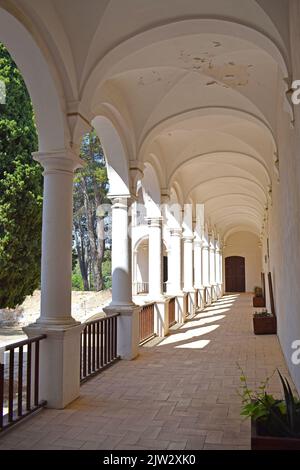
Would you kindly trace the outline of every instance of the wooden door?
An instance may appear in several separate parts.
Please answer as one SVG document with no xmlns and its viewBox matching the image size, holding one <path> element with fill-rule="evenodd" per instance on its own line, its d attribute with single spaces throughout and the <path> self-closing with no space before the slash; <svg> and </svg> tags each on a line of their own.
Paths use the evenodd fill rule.
<svg viewBox="0 0 300 470">
<path fill-rule="evenodd" d="M 225 274 L 226 292 L 245 292 L 245 258 L 237 256 L 233 256 L 225 258 Z"/>
</svg>

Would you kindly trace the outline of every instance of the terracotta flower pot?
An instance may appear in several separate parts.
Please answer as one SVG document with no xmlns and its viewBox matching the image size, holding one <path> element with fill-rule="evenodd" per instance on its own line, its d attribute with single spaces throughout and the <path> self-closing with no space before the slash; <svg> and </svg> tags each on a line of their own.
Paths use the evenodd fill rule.
<svg viewBox="0 0 300 470">
<path fill-rule="evenodd" d="M 253 299 L 253 307 L 265 307 L 265 301 L 264 297 L 262 297 L 254 296 Z"/>
<path fill-rule="evenodd" d="M 253 317 L 253 322 L 254 334 L 258 335 L 275 334 L 277 333 L 277 321 L 275 316 L 267 316 L 265 317 Z"/>
<path fill-rule="evenodd" d="M 259 434 L 259 426 L 256 421 L 252 420 L 251 425 L 251 449 L 254 450 L 300 450 L 300 438 L 281 437 L 277 437 L 262 435 Z"/>
</svg>

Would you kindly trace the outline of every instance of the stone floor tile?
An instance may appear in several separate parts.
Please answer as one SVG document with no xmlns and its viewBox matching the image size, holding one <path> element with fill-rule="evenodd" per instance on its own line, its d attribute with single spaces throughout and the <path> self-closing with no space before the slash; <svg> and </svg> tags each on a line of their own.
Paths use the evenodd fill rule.
<svg viewBox="0 0 300 470">
<path fill-rule="evenodd" d="M 277 336 L 254 336 L 252 329 L 252 296 L 243 293 L 233 301 L 226 297 L 196 315 L 187 323 L 171 332 L 175 339 L 180 334 L 180 341 L 168 342 L 170 337 L 160 341 L 154 341 L 141 348 L 139 357 L 134 361 L 121 361 L 83 385 L 80 398 L 63 410 L 44 410 L 3 435 L 0 439 L 0 449 L 102 449 L 106 450 L 119 449 L 174 449 L 245 449 L 250 447 L 250 421 L 244 421 L 240 414 L 241 400 L 237 393 L 240 383 L 240 373 L 237 363 L 243 368 L 250 385 L 256 387 L 278 367 L 290 380 Z M 209 344 L 203 349 L 184 349 L 184 336 L 192 332 L 197 338 L 197 331 L 205 325 L 220 325 L 216 329 L 200 336 L 200 339 L 209 339 Z M 270 381 L 270 391 L 281 397 L 281 388 L 276 373 Z M 218 315 L 224 315 L 221 321 Z"/>
</svg>

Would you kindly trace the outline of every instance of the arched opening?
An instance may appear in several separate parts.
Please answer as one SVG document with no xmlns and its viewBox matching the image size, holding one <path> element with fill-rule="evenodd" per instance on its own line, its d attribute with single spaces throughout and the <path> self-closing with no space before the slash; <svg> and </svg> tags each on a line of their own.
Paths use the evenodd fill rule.
<svg viewBox="0 0 300 470">
<path fill-rule="evenodd" d="M 38 132 L 39 147 L 39 152 L 55 151 L 60 150 L 65 148 L 66 138 L 69 132 L 62 110 L 61 94 L 59 91 L 59 86 L 53 78 L 52 69 L 50 64 L 46 59 L 37 44 L 34 38 L 18 19 L 13 16 L 7 11 L 0 7 L 0 42 L 5 45 L 22 74 L 32 101 L 35 115 L 35 119 Z"/>
<path fill-rule="evenodd" d="M 168 250 L 165 242 L 163 242 L 163 248 L 162 252 L 163 260 L 163 291 L 164 295 L 168 290 L 169 272 Z"/>
<path fill-rule="evenodd" d="M 138 244 L 135 250 L 135 262 L 134 260 L 135 268 L 135 272 L 133 284 L 134 284 L 134 295 L 144 295 L 149 293 L 149 238 L 147 237 L 141 240 Z"/>
</svg>

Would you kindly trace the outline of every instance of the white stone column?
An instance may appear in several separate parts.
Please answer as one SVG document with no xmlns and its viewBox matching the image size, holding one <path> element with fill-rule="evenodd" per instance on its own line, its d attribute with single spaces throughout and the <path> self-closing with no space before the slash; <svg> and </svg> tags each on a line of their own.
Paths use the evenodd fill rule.
<svg viewBox="0 0 300 470">
<path fill-rule="evenodd" d="M 224 248 L 220 247 L 219 254 L 219 272 L 221 288 L 221 295 L 224 295 L 224 287 L 223 270 L 223 249 Z"/>
<path fill-rule="evenodd" d="M 115 196 L 111 195 L 112 205 L 112 300 L 110 305 L 102 310 L 108 315 L 119 313 L 117 333 L 117 346 L 118 354 L 123 359 L 131 360 L 138 355 L 139 333 L 139 314 L 140 308 L 132 302 L 132 264 L 131 251 L 132 247 L 131 234 L 131 219 L 130 204 L 132 201 L 130 195 L 126 196 Z"/>
<path fill-rule="evenodd" d="M 202 246 L 202 281 L 204 289 L 207 294 L 206 297 L 206 301 L 208 304 L 211 302 L 210 287 L 210 258 L 209 245 L 207 232 L 205 232 L 203 237 Z"/>
<path fill-rule="evenodd" d="M 184 256 L 183 259 L 183 266 L 184 282 L 183 291 L 188 294 L 188 310 L 187 314 L 192 314 L 195 312 L 194 303 L 194 287 L 193 276 L 194 272 L 193 263 L 193 236 L 185 235 L 184 234 L 183 239 Z"/>
<path fill-rule="evenodd" d="M 202 245 L 202 278 L 204 287 L 209 287 L 210 285 L 210 261 L 209 246 L 205 241 Z"/>
<path fill-rule="evenodd" d="M 215 247 L 214 240 L 212 237 L 210 240 L 209 253 L 210 251 L 210 283 L 211 285 L 215 285 L 216 281 L 215 276 Z"/>
<path fill-rule="evenodd" d="M 169 258 L 169 279 L 171 280 L 169 294 L 174 294 L 175 295 L 181 292 L 181 244 L 182 230 L 178 228 L 171 228 L 170 231 L 170 242 L 171 250 Z"/>
<path fill-rule="evenodd" d="M 216 277 L 216 284 L 217 298 L 220 298 L 222 295 L 221 283 L 220 272 L 220 252 L 219 245 L 217 245 L 215 253 Z"/>
<path fill-rule="evenodd" d="M 37 322 L 23 329 L 30 338 L 44 333 L 47 337 L 40 344 L 40 400 L 47 400 L 47 406 L 51 408 L 63 408 L 79 396 L 80 383 L 79 379 L 80 359 L 80 336 L 83 326 L 71 316 L 71 305 L 72 245 L 73 189 L 73 177 L 75 169 L 82 163 L 71 152 L 63 151 L 49 153 L 40 153 L 34 154 L 34 158 L 41 163 L 44 169 L 44 190 L 42 236 L 41 287 L 41 314 Z"/>
<path fill-rule="evenodd" d="M 199 290 L 202 286 L 202 242 L 199 238 L 195 238 L 194 243 L 194 287 Z"/>
<path fill-rule="evenodd" d="M 169 264 L 168 268 L 169 274 L 169 278 L 170 282 L 168 286 L 168 290 L 167 294 L 171 296 L 176 296 L 176 300 L 175 313 L 176 322 L 180 323 L 184 323 L 186 314 L 184 310 L 184 293 L 182 292 L 181 277 L 182 266 L 181 251 L 182 253 L 181 246 L 182 232 L 181 228 L 170 228 L 170 245 Z"/>
<path fill-rule="evenodd" d="M 154 300 L 158 300 L 162 297 L 163 293 L 162 286 L 162 217 L 152 217 L 148 218 L 149 232 L 149 299 Z"/>
<path fill-rule="evenodd" d="M 183 241 L 184 239 L 184 291 L 187 292 L 193 292 L 194 288 L 193 287 L 193 236 L 184 236 Z"/>
<path fill-rule="evenodd" d="M 111 197 L 112 203 L 112 253 L 111 257 L 112 269 L 112 301 L 110 306 L 125 306 L 132 305 L 132 287 L 131 264 L 130 254 L 131 252 L 131 240 L 129 240 L 129 213 L 128 215 L 129 206 L 128 201 L 129 197 Z"/>
</svg>

